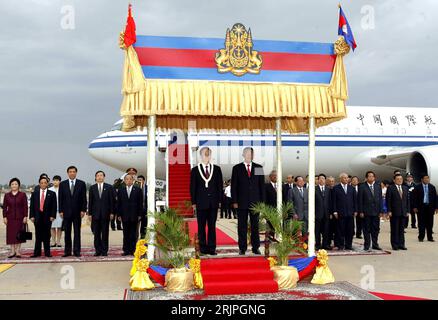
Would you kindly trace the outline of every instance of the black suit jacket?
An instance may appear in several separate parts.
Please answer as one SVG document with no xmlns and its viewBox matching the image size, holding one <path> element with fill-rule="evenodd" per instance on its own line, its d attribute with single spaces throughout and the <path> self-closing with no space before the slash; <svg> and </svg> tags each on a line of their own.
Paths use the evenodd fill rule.
<svg viewBox="0 0 438 320">
<path fill-rule="evenodd" d="M 292 183 L 292 186 L 288 186 L 290 185 L 286 183 L 287 184 L 283 184 L 282 189 L 283 198 L 283 202 L 287 202 L 288 200 L 288 198 L 289 190 L 293 188 L 294 185 Z"/>
<path fill-rule="evenodd" d="M 234 166 L 232 170 L 231 187 L 231 191 L 232 203 L 237 203 L 239 209 L 250 209 L 252 205 L 258 202 L 265 202 L 265 187 L 263 167 L 258 164 L 253 162 L 250 177 L 248 177 L 247 169 L 243 162 Z"/>
<path fill-rule="evenodd" d="M 358 198 L 358 213 L 364 213 L 365 216 L 377 216 L 383 212 L 383 207 L 382 191 L 380 185 L 374 182 L 374 197 L 368 184 L 369 183 L 363 183 L 359 185 Z"/>
<path fill-rule="evenodd" d="M 413 204 L 414 208 L 419 209 L 423 207 L 424 193 L 423 184 L 421 183 L 416 186 L 415 187 L 413 191 Z M 438 201 L 438 199 L 435 186 L 431 184 L 428 185 L 429 193 L 429 204 L 434 208 L 438 208 L 437 199 Z"/>
<path fill-rule="evenodd" d="M 388 212 L 391 212 L 393 216 L 406 216 L 410 212 L 409 193 L 409 188 L 402 184 L 403 195 L 401 199 L 396 185 L 394 184 L 388 187 L 386 195 L 386 199 L 388 210 Z"/>
<path fill-rule="evenodd" d="M 324 189 L 324 194 L 323 194 L 319 185 L 315 187 L 315 219 L 321 220 L 324 218 L 328 219 L 330 216 L 332 208 L 332 190 L 325 186 Z"/>
<path fill-rule="evenodd" d="M 215 164 L 212 171 L 210 168 L 211 179 L 208 184 L 208 187 L 205 187 L 205 182 L 202 177 L 205 177 L 205 173 L 202 165 L 200 164 L 192 168 L 191 173 L 190 188 L 191 200 L 192 204 L 195 204 L 198 210 L 213 209 L 219 208 L 219 204 L 222 203 L 223 197 L 223 178 L 221 168 Z M 199 165 L 201 168 L 202 176 L 199 171 Z M 211 163 L 210 166 L 211 169 Z"/>
<path fill-rule="evenodd" d="M 103 196 L 99 197 L 98 183 L 91 186 L 89 190 L 89 208 L 88 213 L 92 218 L 94 220 L 110 220 L 110 214 L 114 214 L 116 201 L 116 195 L 114 189 L 110 184 L 104 183 L 103 186 L 102 195 Z"/>
<path fill-rule="evenodd" d="M 121 216 L 122 221 L 136 222 L 143 214 L 143 196 L 142 191 L 140 188 L 133 185 L 131 191 L 130 197 L 128 199 L 128 195 L 126 187 L 120 188 L 118 192 L 117 209 L 117 215 Z"/>
<path fill-rule="evenodd" d="M 86 212 L 87 208 L 86 185 L 84 181 L 77 179 L 75 184 L 74 191 L 73 195 L 71 195 L 70 188 L 70 180 L 66 180 L 61 182 L 59 188 L 58 194 L 59 200 L 59 212 L 64 214 L 63 219 L 71 219 L 80 218 L 80 212 Z"/>
<path fill-rule="evenodd" d="M 265 203 L 268 205 L 275 207 L 277 207 L 277 192 L 271 182 L 269 182 L 265 184 Z"/>
<path fill-rule="evenodd" d="M 338 213 L 339 217 L 350 217 L 354 216 L 354 212 L 357 212 L 357 198 L 355 189 L 350 185 L 347 186 L 347 194 L 345 194 L 344 190 L 341 184 L 337 184 L 333 189 L 333 211 Z"/>
<path fill-rule="evenodd" d="M 46 190 L 43 212 L 40 212 L 40 188 L 37 189 L 39 190 L 35 190 L 31 195 L 30 204 L 30 215 L 29 213 L 30 218 L 35 218 L 35 222 L 46 222 L 50 221 L 50 218 L 56 218 L 57 206 L 57 202 L 56 193 L 47 189 Z"/>
</svg>

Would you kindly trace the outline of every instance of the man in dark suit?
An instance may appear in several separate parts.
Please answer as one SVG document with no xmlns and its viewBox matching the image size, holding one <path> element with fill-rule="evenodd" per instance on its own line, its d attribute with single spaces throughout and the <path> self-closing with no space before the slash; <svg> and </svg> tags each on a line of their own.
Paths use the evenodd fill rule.
<svg viewBox="0 0 438 320">
<path fill-rule="evenodd" d="M 332 194 L 331 190 L 326 186 L 326 176 L 323 174 L 318 174 L 318 184 L 315 191 L 315 224 L 316 250 L 323 249 L 330 250 L 329 230 L 330 216 L 331 212 Z M 322 236 L 322 242 L 320 241 Z"/>
<path fill-rule="evenodd" d="M 434 215 L 437 209 L 437 196 L 436 189 L 434 185 L 430 184 L 430 179 L 428 175 L 424 174 L 421 178 L 421 183 L 414 188 L 414 212 L 417 214 L 418 220 L 419 235 L 418 238 L 420 242 L 423 242 L 427 232 L 427 240 L 434 243 L 433 234 L 433 229 Z"/>
<path fill-rule="evenodd" d="M 406 175 L 406 182 L 403 184 L 408 188 L 409 192 L 409 196 L 408 198 L 410 206 L 411 224 L 411 228 L 416 229 L 417 227 L 417 221 L 415 212 L 413 210 L 413 197 L 414 199 L 413 192 L 414 190 L 416 185 L 414 181 L 414 178 L 412 174 L 408 172 Z M 407 228 L 409 224 L 409 218 L 408 216 L 405 222 L 405 228 Z"/>
<path fill-rule="evenodd" d="M 363 219 L 359 214 L 355 217 L 354 221 L 355 225 L 354 232 L 356 234 L 356 238 L 361 239 L 362 239 L 363 227 Z M 350 181 L 351 186 L 355 189 L 357 198 L 358 200 L 359 189 L 361 185 L 361 184 L 358 177 L 356 176 L 352 176 L 351 179 L 351 183 Z"/>
<path fill-rule="evenodd" d="M 81 247 L 81 222 L 86 212 L 87 208 L 86 185 L 84 181 L 77 179 L 77 169 L 74 165 L 67 168 L 67 172 L 69 179 L 62 182 L 59 187 L 59 195 L 58 193 L 60 215 L 63 219 L 63 223 L 65 238 L 65 251 L 63 257 L 71 256 L 72 252 L 72 242 L 71 233 L 73 227 L 74 237 L 73 252 L 76 257 L 80 257 Z"/>
<path fill-rule="evenodd" d="M 218 210 L 221 205 L 223 198 L 223 178 L 221 169 L 219 166 L 211 164 L 211 148 L 204 147 L 200 149 L 201 162 L 191 170 L 190 191 L 193 209 L 196 211 L 199 241 L 201 254 L 205 254 L 216 255 L 216 225 Z M 206 226 L 208 226 L 208 237 L 206 233 Z"/>
<path fill-rule="evenodd" d="M 297 176 L 295 179 L 295 187 L 289 190 L 288 197 L 288 201 L 293 204 L 292 212 L 293 216 L 293 219 L 297 220 L 302 222 L 302 226 L 301 230 L 303 235 L 307 234 L 308 230 L 308 188 L 305 188 L 305 182 L 303 177 Z"/>
<path fill-rule="evenodd" d="M 259 228 L 259 213 L 253 213 L 250 208 L 256 203 L 265 201 L 265 191 L 263 166 L 253 162 L 254 150 L 250 147 L 246 147 L 243 151 L 244 161 L 234 166 L 232 170 L 231 187 L 231 192 L 233 207 L 237 209 L 238 217 L 238 225 L 239 255 L 245 255 L 247 248 L 248 215 L 250 219 L 251 229 L 251 238 L 252 252 L 255 254 L 261 254 L 259 249 L 260 245 Z"/>
<path fill-rule="evenodd" d="M 51 227 L 52 222 L 56 218 L 57 204 L 56 192 L 48 190 L 49 180 L 45 177 L 40 177 L 39 182 L 39 188 L 32 193 L 30 201 L 30 218 L 35 226 L 35 243 L 34 252 L 31 258 L 40 257 L 41 255 L 41 242 L 44 246 L 44 252 L 46 257 L 51 257 L 50 249 Z"/>
<path fill-rule="evenodd" d="M 288 198 L 289 190 L 293 188 L 294 186 L 294 176 L 292 175 L 288 175 L 286 178 L 286 182 L 283 186 L 282 188 L 283 198 L 283 202 L 287 202 L 288 200 Z"/>
<path fill-rule="evenodd" d="M 94 237 L 95 256 L 107 256 L 109 244 L 109 224 L 114 215 L 116 198 L 114 189 L 111 185 L 104 182 L 105 178 L 105 173 L 102 171 L 97 171 L 95 175 L 96 184 L 90 187 L 89 192 L 89 206 L 88 215 L 92 221 Z"/>
<path fill-rule="evenodd" d="M 147 216 L 148 212 L 147 201 L 147 186 L 145 177 L 143 175 L 139 175 L 141 176 L 138 176 L 137 180 L 140 184 L 140 189 L 141 187 L 143 198 L 143 206 L 144 212 L 141 218 L 140 229 L 140 236 L 143 240 L 145 238 L 147 231 L 147 220 L 148 222 Z"/>
<path fill-rule="evenodd" d="M 352 243 L 354 232 L 354 218 L 357 214 L 357 200 L 356 193 L 353 187 L 348 184 L 349 175 L 343 172 L 340 176 L 340 184 L 336 185 L 333 190 L 333 215 L 336 220 L 337 218 L 338 226 L 338 234 L 339 250 L 352 250 Z"/>
<path fill-rule="evenodd" d="M 265 191 L 266 199 L 265 203 L 271 206 L 276 207 L 277 207 L 277 172 L 274 170 L 270 172 L 269 178 L 269 182 L 265 184 Z"/>
<path fill-rule="evenodd" d="M 383 211 L 382 204 L 383 206 L 382 191 L 380 185 L 375 180 L 375 173 L 369 170 L 366 174 L 366 182 L 361 184 L 359 187 L 358 198 L 358 209 L 359 215 L 363 222 L 364 244 L 364 250 L 368 252 L 372 241 L 372 248 L 376 250 L 382 250 L 378 243 L 378 237 L 380 229 L 380 216 L 383 216 Z"/>
<path fill-rule="evenodd" d="M 143 214 L 143 197 L 141 189 L 134 185 L 134 177 L 128 173 L 124 178 L 125 187 L 120 188 L 118 192 L 117 207 L 117 213 L 119 221 L 123 221 L 123 256 L 129 255 L 133 255 L 135 251 L 137 236 L 138 224 Z"/>
<path fill-rule="evenodd" d="M 408 250 L 405 246 L 404 225 L 405 220 L 408 216 L 410 211 L 409 196 L 409 189 L 403 183 L 403 178 L 401 174 L 397 174 L 394 178 L 394 184 L 392 184 L 388 187 L 386 195 L 386 199 L 388 208 L 388 214 L 390 218 L 391 236 L 391 244 L 393 250 Z"/>
</svg>

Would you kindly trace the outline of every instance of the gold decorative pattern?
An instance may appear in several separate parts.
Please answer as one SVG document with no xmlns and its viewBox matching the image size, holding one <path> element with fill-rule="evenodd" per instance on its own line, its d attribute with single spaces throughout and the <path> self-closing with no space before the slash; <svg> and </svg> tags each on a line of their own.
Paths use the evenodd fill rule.
<svg viewBox="0 0 438 320">
<path fill-rule="evenodd" d="M 335 41 L 334 47 L 336 55 L 344 56 L 350 52 L 350 47 L 346 42 L 343 36 L 340 36 L 336 42 Z"/>
<path fill-rule="evenodd" d="M 240 23 L 235 23 L 231 30 L 227 28 L 225 42 L 225 48 L 216 53 L 215 59 L 219 73 L 225 73 L 230 72 L 237 76 L 241 76 L 247 73 L 256 74 L 260 73 L 260 70 L 262 66 L 262 58 L 258 51 L 253 50 L 253 43 L 250 29 L 247 31 L 244 25 Z"/>
<path fill-rule="evenodd" d="M 201 272 L 201 260 L 199 259 L 191 258 L 189 261 L 189 266 L 190 270 L 194 273 L 194 284 L 196 288 L 203 289 L 203 280 Z"/>
</svg>

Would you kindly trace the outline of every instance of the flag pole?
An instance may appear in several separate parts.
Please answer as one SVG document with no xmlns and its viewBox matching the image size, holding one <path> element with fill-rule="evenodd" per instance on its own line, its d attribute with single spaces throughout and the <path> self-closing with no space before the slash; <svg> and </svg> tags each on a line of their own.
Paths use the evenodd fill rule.
<svg viewBox="0 0 438 320">
<path fill-rule="evenodd" d="M 278 214 L 280 215 L 282 214 L 281 209 L 283 201 L 282 196 L 282 160 L 281 155 L 282 147 L 281 126 L 281 118 L 277 118 L 276 121 L 276 148 L 277 170 L 277 206 Z"/>
<path fill-rule="evenodd" d="M 308 235 L 309 233 L 308 242 L 308 256 L 310 257 L 315 256 L 315 119 L 313 115 L 309 119 L 309 134 L 308 157 L 308 173 L 309 177 L 308 194 Z"/>
<path fill-rule="evenodd" d="M 156 183 L 155 170 L 155 157 L 156 127 L 156 115 L 151 115 L 148 119 L 147 151 L 147 196 L 148 212 L 152 212 L 152 213 L 156 211 L 155 204 L 155 187 Z M 149 231 L 148 247 L 148 251 L 147 256 L 149 261 L 154 261 L 154 256 L 155 246 L 151 244 L 155 242 L 155 233 Z M 155 223 L 155 219 L 153 215 L 148 215 L 148 221 L 147 225 L 149 230 L 153 227 Z"/>
</svg>

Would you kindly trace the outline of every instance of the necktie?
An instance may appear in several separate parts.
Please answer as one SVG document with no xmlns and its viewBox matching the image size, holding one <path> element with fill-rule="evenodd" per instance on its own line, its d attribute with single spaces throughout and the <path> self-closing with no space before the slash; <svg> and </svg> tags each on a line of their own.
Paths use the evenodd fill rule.
<svg viewBox="0 0 438 320">
<path fill-rule="evenodd" d="M 325 197 L 325 188 L 323 187 L 321 187 L 322 196 Z"/>
<path fill-rule="evenodd" d="M 247 169 L 248 177 L 252 177 L 251 176 L 250 164 L 247 164 Z"/>
<path fill-rule="evenodd" d="M 277 184 L 275 182 L 273 185 L 275 190 L 277 190 Z"/>
<path fill-rule="evenodd" d="M 372 195 L 374 196 L 374 187 L 372 184 L 370 187 Z"/>
<path fill-rule="evenodd" d="M 99 184 L 99 198 L 103 197 L 102 196 L 102 186 L 103 185 Z"/>
<path fill-rule="evenodd" d="M 345 194 L 347 194 L 347 185 L 345 185 L 343 186 Z"/>
<path fill-rule="evenodd" d="M 399 184 L 398 189 L 400 197 L 401 199 L 403 195 L 403 192 L 401 187 Z"/>
<path fill-rule="evenodd" d="M 208 180 L 210 174 L 209 171 L 209 167 L 210 166 L 206 165 L 205 170 L 205 175 Z"/>
<path fill-rule="evenodd" d="M 132 187 L 128 187 L 127 191 L 128 197 L 129 198 L 130 198 L 131 188 Z"/>
<path fill-rule="evenodd" d="M 42 192 L 40 202 L 40 210 L 42 213 L 44 209 L 45 195 L 45 190 L 42 190 Z"/>
<path fill-rule="evenodd" d="M 428 189 L 428 185 L 425 185 L 424 188 L 424 204 L 429 204 Z"/>
<path fill-rule="evenodd" d="M 71 181 L 70 191 L 72 196 L 73 196 L 74 190 L 75 184 L 74 186 L 74 181 Z"/>
<path fill-rule="evenodd" d="M 301 188 L 299 188 L 300 195 L 303 199 L 303 189 Z"/>
</svg>

